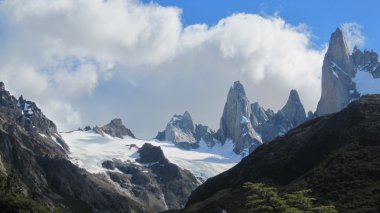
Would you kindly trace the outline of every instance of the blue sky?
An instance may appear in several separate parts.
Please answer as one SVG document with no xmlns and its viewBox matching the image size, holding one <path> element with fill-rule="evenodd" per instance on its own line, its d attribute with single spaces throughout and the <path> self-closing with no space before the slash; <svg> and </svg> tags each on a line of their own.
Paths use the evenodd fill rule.
<svg viewBox="0 0 380 213">
<path fill-rule="evenodd" d="M 367 40 L 363 47 L 380 51 L 380 42 L 378 42 L 380 35 L 380 0 L 368 0 L 364 1 L 352 0 L 285 0 L 189 0 L 155 0 L 154 2 L 164 6 L 175 6 L 183 9 L 182 20 L 184 25 L 189 25 L 199 23 L 205 23 L 210 26 L 216 24 L 219 20 L 232 14 L 241 12 L 265 15 L 270 15 L 277 14 L 287 22 L 293 25 L 297 25 L 303 23 L 309 26 L 314 36 L 314 42 L 318 45 L 328 42 L 331 33 L 340 25 L 346 23 L 355 22 L 362 26 L 362 30 Z M 145 0 L 142 2 L 152 2 L 149 0 Z"/>
</svg>

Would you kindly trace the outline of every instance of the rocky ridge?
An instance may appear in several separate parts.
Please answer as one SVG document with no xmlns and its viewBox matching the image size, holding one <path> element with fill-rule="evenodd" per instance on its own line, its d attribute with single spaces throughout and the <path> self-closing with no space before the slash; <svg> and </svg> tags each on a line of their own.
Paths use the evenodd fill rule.
<svg viewBox="0 0 380 213">
<path fill-rule="evenodd" d="M 286 134 L 290 130 L 296 127 L 306 121 L 306 114 L 303 106 L 301 102 L 297 90 L 291 90 L 287 102 L 283 108 L 276 113 L 274 113 L 269 109 L 270 114 L 267 115 L 268 119 L 264 120 L 259 123 L 256 128 L 258 132 L 261 136 L 264 142 L 268 142 L 279 136 Z M 254 116 L 259 118 L 259 115 Z M 261 107 L 257 104 L 258 108 Z"/>
<path fill-rule="evenodd" d="M 306 113 L 296 90 L 292 90 L 286 103 L 283 108 L 276 113 L 269 109 L 265 110 L 258 102 L 251 104 L 246 95 L 243 85 L 237 80 L 230 89 L 227 98 L 223 113 L 220 122 L 220 127 L 218 131 L 214 131 L 207 126 L 200 124 L 194 124 L 189 112 L 185 111 L 184 115 L 174 115 L 164 131 L 158 133 L 155 139 L 163 141 L 164 140 L 171 141 L 179 147 L 186 149 L 197 148 L 202 140 L 210 147 L 214 146 L 216 143 L 223 144 L 228 140 L 232 140 L 234 144 L 234 152 L 243 156 L 247 155 L 263 143 L 268 142 L 276 137 L 284 134 L 291 129 L 306 121 Z"/>
<path fill-rule="evenodd" d="M 91 174 L 71 163 L 67 156 L 68 150 L 63 140 L 58 142 L 59 135 L 56 131 L 55 124 L 45 117 L 36 104 L 21 97 L 17 100 L 6 91 L 3 83 L 0 83 L 0 203 L 1 209 L 15 212 L 27 210 L 33 212 L 136 212 L 147 212 L 142 206 L 119 191 L 106 180 L 104 176 Z"/>
<path fill-rule="evenodd" d="M 92 128 L 90 126 L 86 126 L 83 130 L 85 131 L 89 131 L 91 130 L 98 134 L 102 135 L 103 136 L 106 134 L 111 136 L 123 139 L 125 137 L 137 138 L 135 136 L 130 129 L 126 128 L 122 121 L 122 119 L 118 118 L 114 118 L 116 119 L 112 119 L 109 124 L 107 124 L 101 127 L 96 126 Z"/>
<path fill-rule="evenodd" d="M 134 197 L 138 201 L 148 206 L 151 211 L 158 212 L 170 209 L 176 209 L 183 208 L 190 194 L 199 184 L 196 178 L 192 175 L 190 171 L 182 169 L 176 165 L 168 161 L 160 147 L 146 143 L 138 150 L 139 156 L 137 163 L 127 162 L 123 162 L 116 159 L 104 161 L 101 165 L 109 171 L 107 173 L 112 181 L 116 183 Z"/>
</svg>

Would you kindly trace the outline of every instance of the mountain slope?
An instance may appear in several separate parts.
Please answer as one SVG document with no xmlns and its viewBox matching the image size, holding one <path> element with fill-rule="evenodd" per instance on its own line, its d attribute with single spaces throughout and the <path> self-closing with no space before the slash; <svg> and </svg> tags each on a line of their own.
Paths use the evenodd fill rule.
<svg viewBox="0 0 380 213">
<path fill-rule="evenodd" d="M 218 209 L 224 209 L 228 212 L 245 212 L 245 203 L 246 191 L 241 187 L 243 183 L 250 181 L 255 182 L 263 182 L 279 186 L 284 191 L 288 190 L 310 188 L 313 192 L 322 202 L 334 204 L 342 212 L 378 212 L 380 208 L 380 101 L 380 95 L 365 96 L 359 100 L 352 103 L 345 109 L 335 114 L 321 117 L 307 122 L 282 137 L 260 147 L 230 170 L 208 180 L 194 191 L 189 199 L 185 212 L 211 212 Z"/>
<path fill-rule="evenodd" d="M 22 97 L 18 100 L 12 96 L 5 89 L 2 83 L 0 89 L 0 202 L 1 209 L 13 212 L 25 211 L 40 212 L 52 212 L 56 211 L 71 212 L 146 212 L 144 208 L 111 185 L 101 176 L 91 174 L 84 170 L 79 168 L 67 160 L 67 145 L 56 131 L 55 124 L 43 115 L 34 102 L 25 101 Z"/>
</svg>

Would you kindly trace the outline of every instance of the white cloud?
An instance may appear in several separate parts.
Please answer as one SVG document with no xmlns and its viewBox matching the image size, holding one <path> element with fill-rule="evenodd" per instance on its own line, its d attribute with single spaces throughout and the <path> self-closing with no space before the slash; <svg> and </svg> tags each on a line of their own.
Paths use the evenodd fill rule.
<svg viewBox="0 0 380 213">
<path fill-rule="evenodd" d="M 245 86 L 249 98 L 253 101 L 260 101 L 264 106 L 279 109 L 286 101 L 290 89 L 297 89 L 306 108 L 314 110 L 320 94 L 320 75 L 324 50 L 314 49 L 310 46 L 310 33 L 304 25 L 292 26 L 279 17 L 264 17 L 252 14 L 235 14 L 224 19 L 214 26 L 208 26 L 203 24 L 181 27 L 181 9 L 170 7 L 163 7 L 156 4 L 145 4 L 132 0 L 61 0 L 57 1 L 35 0 L 28 1 L 14 0 L 5 0 L 0 6 L 0 13 L 8 18 L 9 30 L 15 35 L 8 43 L 8 49 L 3 49 L 5 57 L 0 59 L 0 77 L 15 94 L 23 93 L 29 98 L 37 101 L 42 107 L 59 125 L 62 130 L 74 129 L 83 124 L 101 124 L 116 116 L 125 118 L 128 127 L 138 134 L 146 137 L 153 136 L 154 132 L 164 128 L 171 115 L 189 110 L 197 121 L 217 128 L 229 86 L 236 80 L 241 80 Z"/>
<path fill-rule="evenodd" d="M 346 43 L 351 52 L 356 45 L 359 48 L 363 47 L 363 46 L 365 43 L 365 37 L 362 33 L 362 26 L 354 22 L 350 23 L 346 23 L 341 26 L 341 28 L 344 34 Z"/>
</svg>

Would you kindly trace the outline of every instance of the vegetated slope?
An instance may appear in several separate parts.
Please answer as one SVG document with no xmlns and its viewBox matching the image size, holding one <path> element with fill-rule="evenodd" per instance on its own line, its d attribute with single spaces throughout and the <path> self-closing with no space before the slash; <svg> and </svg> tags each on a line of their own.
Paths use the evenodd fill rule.
<svg viewBox="0 0 380 213">
<path fill-rule="evenodd" d="M 249 181 L 269 183 L 280 187 L 283 191 L 310 188 L 321 203 L 334 204 L 340 212 L 379 212 L 380 208 L 380 95 L 370 95 L 353 102 L 345 109 L 337 113 L 318 118 L 305 123 L 282 137 L 277 138 L 271 142 L 260 147 L 235 167 L 207 181 L 193 192 L 186 207 L 184 212 L 210 212 L 224 209 L 228 212 L 245 212 L 246 191 L 242 188 L 242 184 Z"/>
</svg>

